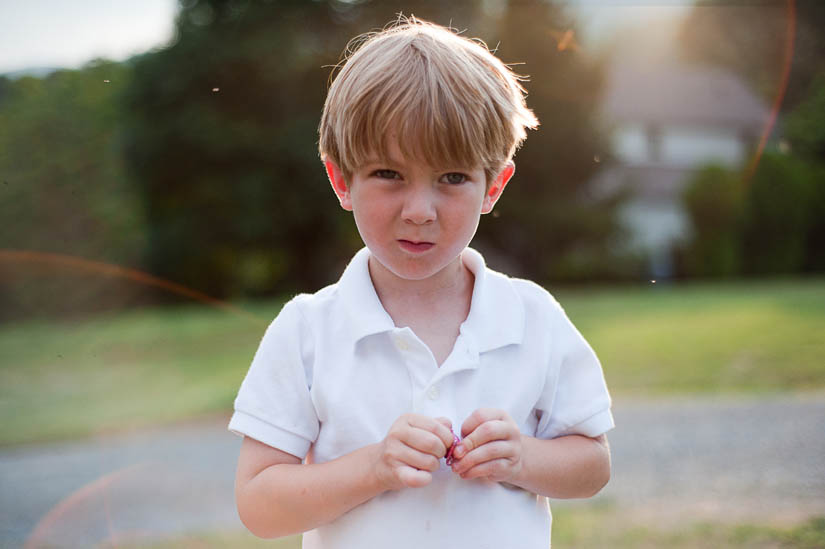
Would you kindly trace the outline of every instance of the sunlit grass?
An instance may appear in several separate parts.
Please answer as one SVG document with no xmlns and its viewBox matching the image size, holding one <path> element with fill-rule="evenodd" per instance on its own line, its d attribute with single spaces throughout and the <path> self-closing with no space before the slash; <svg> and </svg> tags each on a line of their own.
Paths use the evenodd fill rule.
<svg viewBox="0 0 825 549">
<path fill-rule="evenodd" d="M 224 413 L 231 408 L 234 396 L 270 318 L 278 311 L 277 303 L 256 308 L 264 312 L 259 323 L 215 309 L 198 306 L 170 309 L 131 311 L 80 322 L 35 322 L 0 327 L 0 354 L 3 358 L 0 370 L 0 414 L 17 420 L 0 423 L 0 444 L 79 436 L 102 430 L 128 428 L 210 414 Z"/>
<path fill-rule="evenodd" d="M 268 548 L 273 549 L 301 549 L 301 536 L 295 536 L 274 540 L 265 540 L 257 538 L 250 533 L 245 531 L 238 532 L 222 532 L 198 534 L 185 537 L 178 537 L 162 541 L 129 543 L 119 542 L 116 546 L 121 549 L 219 549 L 225 548 L 242 549 Z"/>
<path fill-rule="evenodd" d="M 562 291 L 556 293 L 572 319 L 601 357 L 610 389 L 615 393 L 765 392 L 825 388 L 825 279 L 809 279 L 766 282 L 752 282 L 633 287 L 622 289 Z"/>
<path fill-rule="evenodd" d="M 261 318 L 260 322 L 205 306 L 129 311 L 76 322 L 29 322 L 0 325 L 0 415 L 14 420 L 0 423 L 0 445 L 75 437 L 106 430 L 129 428 L 214 414 L 228 414 L 238 388 L 270 319 L 276 315 L 281 303 L 273 301 L 243 306 Z M 657 395 L 679 393 L 791 391 L 825 389 L 825 279 L 609 288 L 554 291 L 566 310 L 602 359 L 608 383 L 614 395 L 629 394 Z"/>
<path fill-rule="evenodd" d="M 652 525 L 634 520 L 625 515 L 619 507 L 590 504 L 554 511 L 552 540 L 554 549 L 569 547 L 579 549 L 649 549 L 670 548 L 677 549 L 736 548 L 773 549 L 812 549 L 825 546 L 825 517 L 817 517 L 792 525 L 771 525 L 759 523 L 731 523 L 723 518 L 718 521 L 693 521 L 688 517 L 676 524 L 669 523 Z"/>
<path fill-rule="evenodd" d="M 554 512 L 552 540 L 553 549 L 571 548 L 582 549 L 658 549 L 666 547 L 676 549 L 705 549 L 709 547 L 736 549 L 813 549 L 825 547 L 825 517 L 817 517 L 794 525 L 782 526 L 748 523 L 704 522 L 685 521 L 680 524 L 654 527 L 642 526 L 629 520 L 616 509 L 597 505 L 586 505 Z M 247 532 L 222 532 L 201 534 L 161 541 L 138 543 L 118 543 L 118 547 L 125 549 L 153 549 L 192 548 L 205 549 L 230 547 L 241 549 L 268 547 L 279 549 L 300 549 L 300 535 L 278 540 L 259 540 Z M 519 532 L 513 532 L 516 540 Z"/>
</svg>

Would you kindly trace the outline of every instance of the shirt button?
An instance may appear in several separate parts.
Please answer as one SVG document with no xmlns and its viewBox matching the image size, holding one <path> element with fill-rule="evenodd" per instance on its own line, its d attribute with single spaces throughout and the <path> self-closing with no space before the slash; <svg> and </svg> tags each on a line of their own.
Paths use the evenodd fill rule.
<svg viewBox="0 0 825 549">
<path fill-rule="evenodd" d="M 427 392 L 427 395 L 430 400 L 434 400 L 438 399 L 440 392 L 437 386 L 431 386 Z"/>
<path fill-rule="evenodd" d="M 405 340 L 401 338 L 397 338 L 396 340 L 396 344 L 398 348 L 402 351 L 407 351 L 409 348 L 409 344 Z"/>
</svg>

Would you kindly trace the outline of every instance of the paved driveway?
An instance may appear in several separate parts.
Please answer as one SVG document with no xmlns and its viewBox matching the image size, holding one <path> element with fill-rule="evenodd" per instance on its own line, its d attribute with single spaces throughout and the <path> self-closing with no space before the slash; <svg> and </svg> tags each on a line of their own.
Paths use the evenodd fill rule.
<svg viewBox="0 0 825 549">
<path fill-rule="evenodd" d="M 613 480 L 598 497 L 628 512 L 657 520 L 689 517 L 769 521 L 796 520 L 825 513 L 825 395 L 819 395 L 754 398 L 679 398 L 657 401 L 616 398 L 614 412 L 618 428 L 610 434 L 613 459 Z M 211 421 L 76 442 L 15 448 L 0 450 L 0 547 L 41 546 L 86 546 L 144 536 L 154 537 L 189 532 L 242 528 L 234 509 L 233 480 L 239 440 L 225 430 L 225 421 Z M 577 503 L 553 502 L 554 507 Z"/>
</svg>

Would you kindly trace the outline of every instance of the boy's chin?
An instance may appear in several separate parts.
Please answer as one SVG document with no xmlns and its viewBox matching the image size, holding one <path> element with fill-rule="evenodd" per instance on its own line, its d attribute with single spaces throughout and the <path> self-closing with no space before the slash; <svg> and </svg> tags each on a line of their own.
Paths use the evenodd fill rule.
<svg viewBox="0 0 825 549">
<path fill-rule="evenodd" d="M 386 274 L 398 279 L 413 282 L 425 281 L 441 274 L 453 264 L 460 261 L 460 253 L 456 257 L 446 261 L 439 261 L 434 257 L 429 257 L 427 253 L 419 257 L 412 255 L 407 257 L 391 258 L 383 258 L 371 251 L 372 256 L 376 261 L 378 268 Z"/>
</svg>

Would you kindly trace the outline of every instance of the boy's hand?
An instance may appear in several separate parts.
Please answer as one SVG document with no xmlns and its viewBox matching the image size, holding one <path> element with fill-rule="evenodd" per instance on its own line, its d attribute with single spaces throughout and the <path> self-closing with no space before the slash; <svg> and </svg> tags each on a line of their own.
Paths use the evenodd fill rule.
<svg viewBox="0 0 825 549">
<path fill-rule="evenodd" d="M 445 418 L 437 418 L 416 414 L 404 414 L 394 422 L 385 438 L 378 446 L 378 456 L 375 472 L 381 484 L 391 491 L 407 487 L 420 487 L 429 484 L 432 479 L 432 473 L 440 467 L 440 461 L 453 441 L 453 436 L 450 430 L 451 422 Z"/>
<path fill-rule="evenodd" d="M 454 461 L 452 467 L 453 471 L 465 479 L 484 478 L 498 482 L 512 480 L 522 469 L 522 442 L 520 430 L 517 425 L 507 412 L 497 409 L 478 409 L 463 423 L 461 431 L 463 439 L 453 452 Z"/>
</svg>

